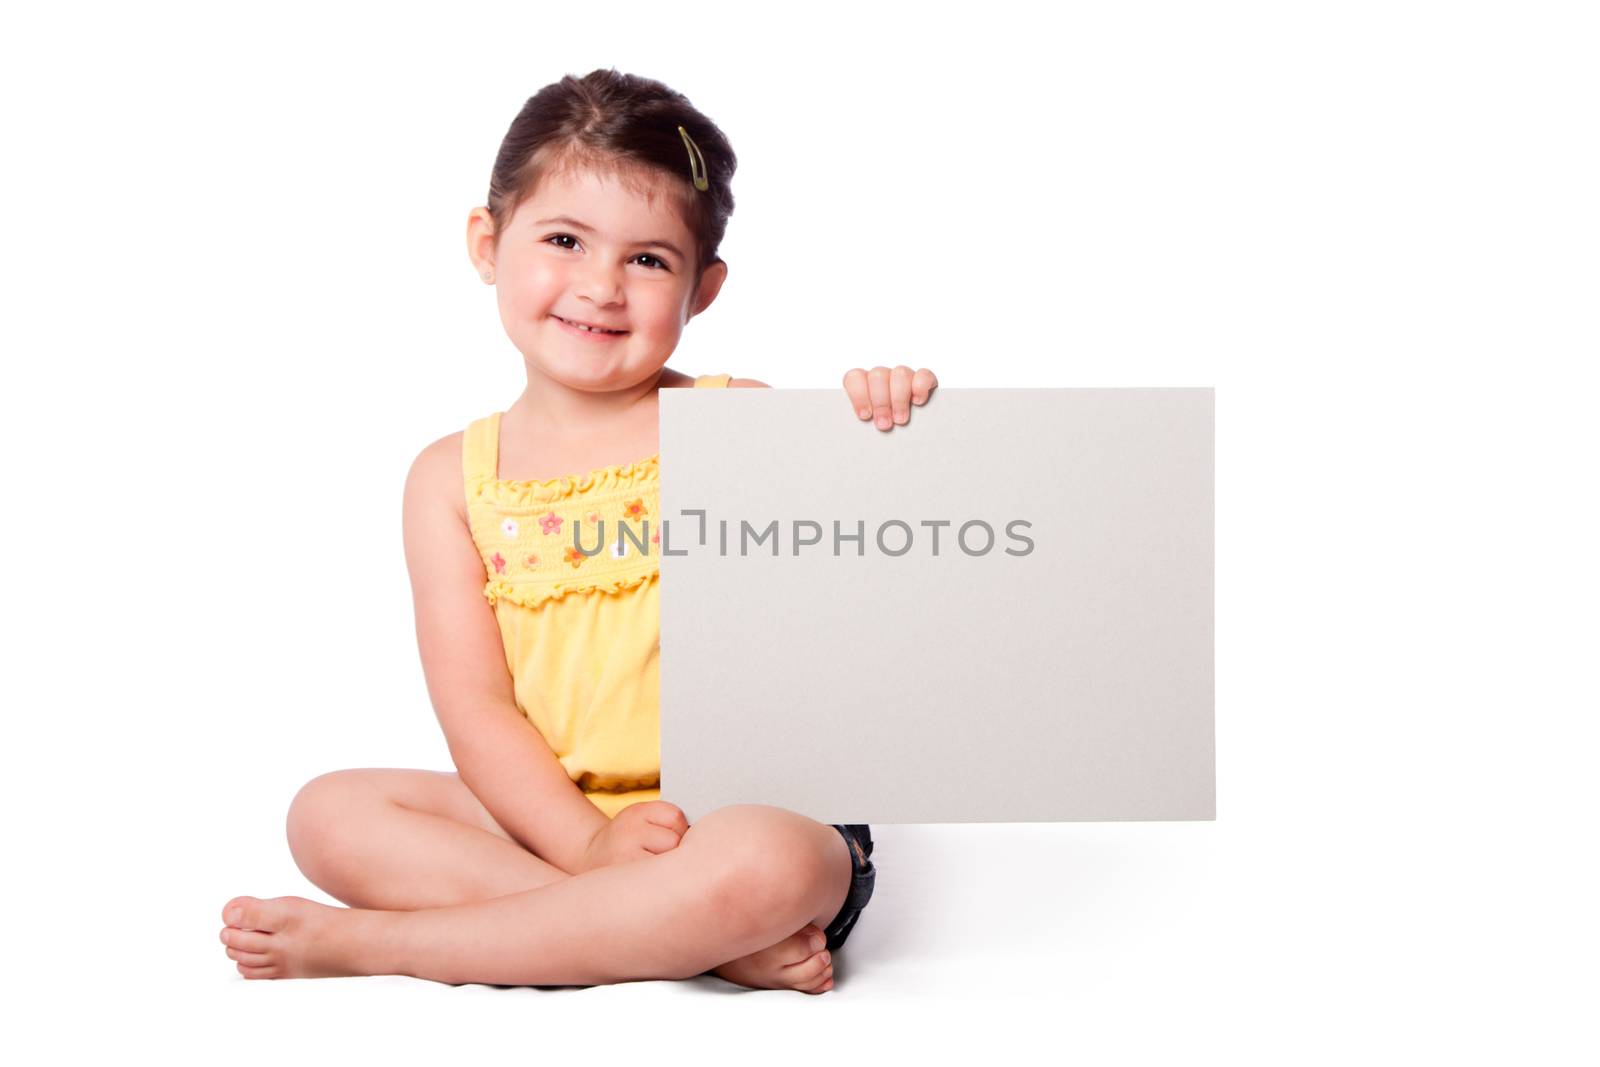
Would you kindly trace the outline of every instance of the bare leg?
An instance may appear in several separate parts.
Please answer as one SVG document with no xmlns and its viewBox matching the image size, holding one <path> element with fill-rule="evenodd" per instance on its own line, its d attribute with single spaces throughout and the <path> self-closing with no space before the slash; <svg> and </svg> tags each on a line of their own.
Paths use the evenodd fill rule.
<svg viewBox="0 0 1600 1067">
<path fill-rule="evenodd" d="M 508 984 L 595 984 L 644 979 L 688 977 L 775 943 L 805 923 L 825 924 L 842 904 L 849 885 L 850 852 L 835 830 L 796 813 L 761 805 L 740 805 L 714 811 L 692 826 L 675 851 L 556 880 L 539 888 L 472 903 L 407 912 L 332 909 L 296 898 L 237 898 L 225 909 L 225 920 L 247 937 L 238 947 L 251 958 L 240 960 L 262 977 L 400 973 L 442 981 Z"/>
<path fill-rule="evenodd" d="M 414 910 L 486 900 L 547 885 L 569 875 L 520 846 L 495 820 L 455 773 L 385 768 L 338 771 L 315 778 L 297 794 L 288 816 L 288 841 L 297 864 L 311 881 L 350 907 L 378 910 Z M 710 973 L 746 987 L 824 992 L 832 988 L 833 961 L 823 942 L 826 919 L 806 925 L 748 955 L 719 963 Z M 231 944 L 238 936 L 223 932 L 230 956 L 243 965 L 243 954 Z"/>
<path fill-rule="evenodd" d="M 393 824 L 379 833 L 344 814 L 337 819 L 291 816 L 291 842 L 308 875 L 345 900 L 356 896 L 369 907 L 417 907 L 420 896 L 448 899 L 541 881 L 543 885 L 463 907 L 436 907 L 412 916 L 333 910 L 291 897 L 265 903 L 243 896 L 236 902 L 247 914 L 233 925 L 254 927 L 223 932 L 244 974 L 408 973 L 450 981 L 580 983 L 694 975 L 722 960 L 736 960 L 783 941 L 805 922 L 820 926 L 836 913 L 851 882 L 848 849 L 833 828 L 782 809 L 752 806 L 724 809 L 695 824 L 674 853 L 570 878 L 510 840 L 453 776 L 370 770 L 370 776 L 413 774 L 413 781 L 458 787 L 458 805 L 444 805 L 452 817 L 412 810 L 408 841 L 395 840 Z M 317 840 L 318 826 L 350 828 L 333 850 L 356 859 L 343 870 L 368 869 L 365 885 L 337 885 L 342 874 L 307 854 L 307 841 Z M 366 781 L 368 801 L 387 791 Z M 345 790 L 358 784 L 346 776 L 340 776 Z"/>
<path fill-rule="evenodd" d="M 489 899 L 540 887 L 567 877 L 567 873 L 525 849 L 505 831 L 454 773 L 398 769 L 354 769 L 318 776 L 301 789 L 290 808 L 287 823 L 288 844 L 297 864 L 309 880 L 350 907 L 377 910 L 414 910 Z"/>
</svg>

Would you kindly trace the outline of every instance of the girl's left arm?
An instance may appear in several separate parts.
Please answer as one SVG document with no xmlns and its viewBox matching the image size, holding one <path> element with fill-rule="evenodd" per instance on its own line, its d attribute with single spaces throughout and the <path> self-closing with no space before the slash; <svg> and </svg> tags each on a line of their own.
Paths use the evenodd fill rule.
<svg viewBox="0 0 1600 1067">
<path fill-rule="evenodd" d="M 915 370 L 903 364 L 892 368 L 880 366 L 871 369 L 853 368 L 844 375 L 843 384 L 853 408 L 862 421 L 875 418 L 875 425 L 881 431 L 890 430 L 895 424 L 904 425 L 909 421 L 909 404 L 925 405 L 938 383 L 933 372 L 926 368 Z M 754 388 L 770 388 L 764 383 L 750 379 L 730 379 L 729 387 Z"/>
</svg>

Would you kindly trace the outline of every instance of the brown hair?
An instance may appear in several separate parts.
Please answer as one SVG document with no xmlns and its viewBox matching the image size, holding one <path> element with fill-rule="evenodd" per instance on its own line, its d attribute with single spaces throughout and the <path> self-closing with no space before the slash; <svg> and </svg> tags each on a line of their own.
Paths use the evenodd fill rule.
<svg viewBox="0 0 1600 1067">
<path fill-rule="evenodd" d="M 506 133 L 494 163 L 486 206 L 495 223 L 494 246 L 519 205 L 534 194 L 544 176 L 593 167 L 610 173 L 631 190 L 653 199 L 649 177 L 665 175 L 682 218 L 695 237 L 698 260 L 694 266 L 695 281 L 715 261 L 734 205 L 730 182 L 738 161 L 724 133 L 683 95 L 656 80 L 600 68 L 579 78 L 568 74 L 528 99 Z M 685 128 L 703 155 L 708 189 L 701 192 L 692 185 L 691 158 L 678 127 Z"/>
</svg>

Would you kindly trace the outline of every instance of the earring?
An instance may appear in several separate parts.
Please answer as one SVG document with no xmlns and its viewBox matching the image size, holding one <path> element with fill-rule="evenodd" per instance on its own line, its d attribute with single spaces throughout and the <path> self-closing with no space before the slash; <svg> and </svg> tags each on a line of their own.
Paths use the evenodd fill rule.
<svg viewBox="0 0 1600 1067">
<path fill-rule="evenodd" d="M 492 281 L 492 272 L 486 271 L 482 273 L 483 280 L 487 281 Z"/>
</svg>

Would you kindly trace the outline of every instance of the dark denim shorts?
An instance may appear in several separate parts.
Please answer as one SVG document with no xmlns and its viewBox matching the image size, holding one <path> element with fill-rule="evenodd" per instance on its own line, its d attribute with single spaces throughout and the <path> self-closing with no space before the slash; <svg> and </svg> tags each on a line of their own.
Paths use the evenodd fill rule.
<svg viewBox="0 0 1600 1067">
<path fill-rule="evenodd" d="M 874 847 L 869 825 L 859 824 L 831 824 L 840 832 L 850 847 L 853 866 L 853 880 L 849 895 L 838 913 L 825 929 L 827 951 L 834 951 L 842 946 L 873 893 L 875 881 L 875 867 L 870 858 Z"/>
</svg>

